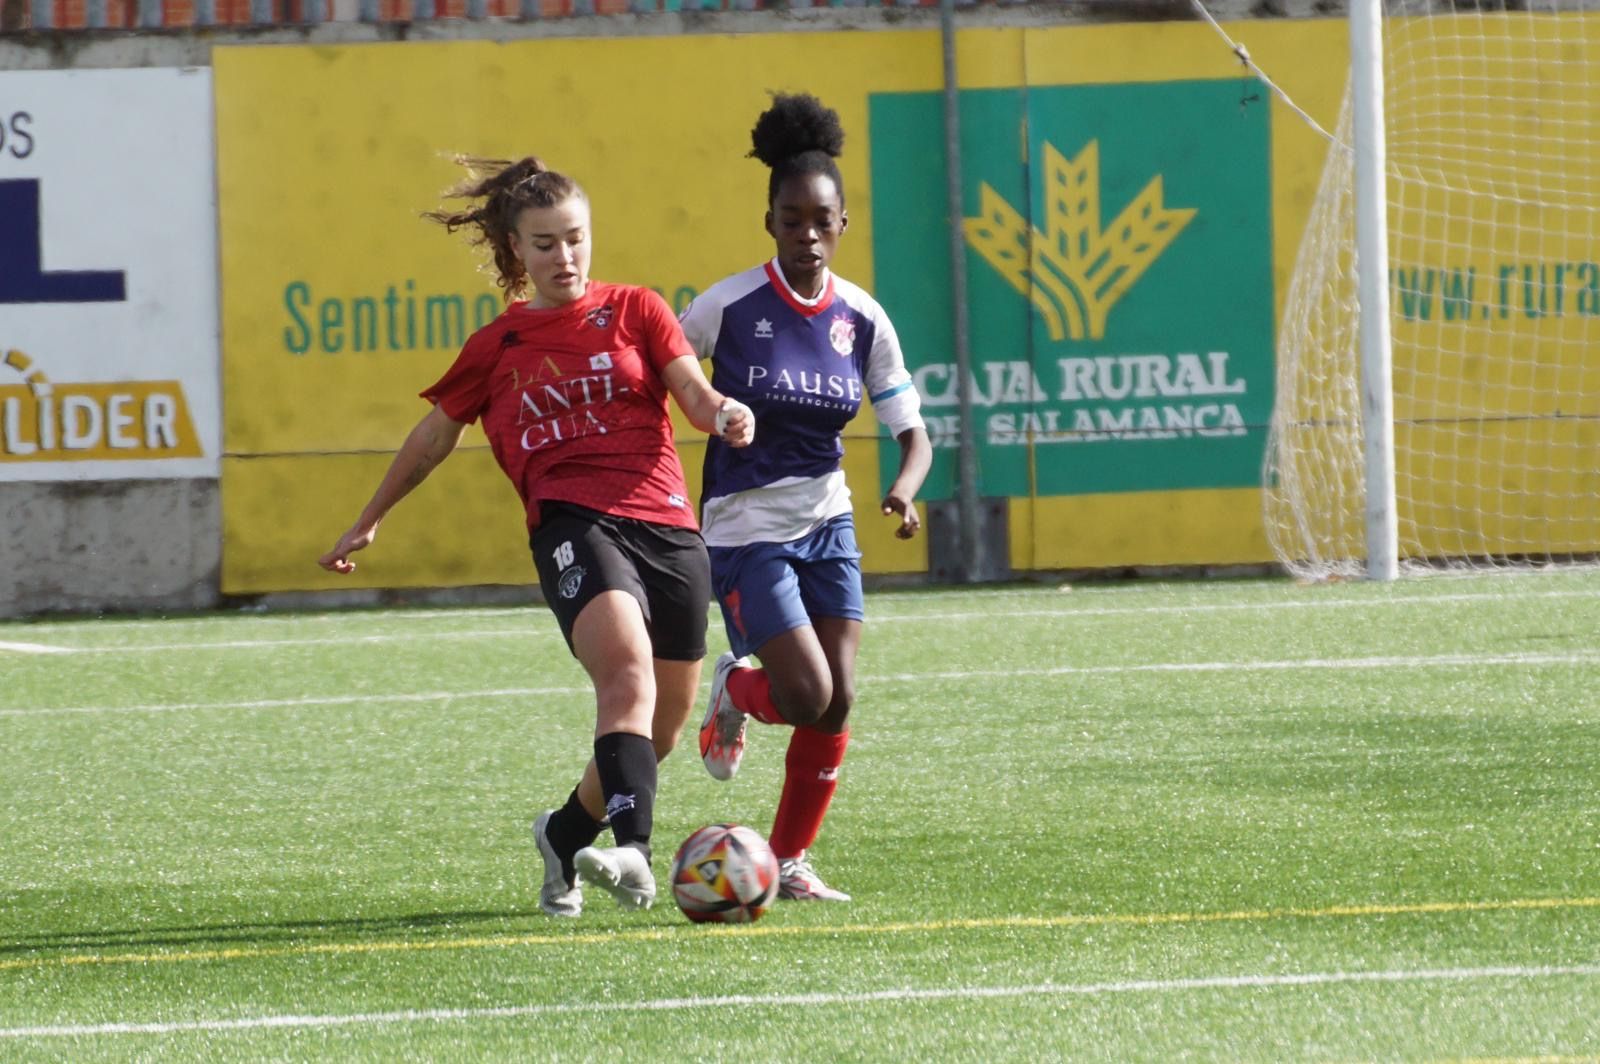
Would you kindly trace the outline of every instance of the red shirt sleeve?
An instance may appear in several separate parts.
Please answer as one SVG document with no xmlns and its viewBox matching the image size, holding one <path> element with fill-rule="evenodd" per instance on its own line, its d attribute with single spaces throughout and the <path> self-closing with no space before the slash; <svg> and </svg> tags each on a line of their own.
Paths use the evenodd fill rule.
<svg viewBox="0 0 1600 1064">
<path fill-rule="evenodd" d="M 660 375 L 673 360 L 682 357 L 695 357 L 695 352 L 676 317 L 661 296 L 651 289 L 641 289 L 641 316 L 644 326 L 645 351 L 649 361 Z"/>
<path fill-rule="evenodd" d="M 469 338 L 453 364 L 440 380 L 419 394 L 423 398 L 437 405 L 453 420 L 464 423 L 476 421 L 487 410 L 490 400 L 490 378 L 499 354 L 499 339 L 504 330 L 490 327 L 481 330 Z"/>
</svg>

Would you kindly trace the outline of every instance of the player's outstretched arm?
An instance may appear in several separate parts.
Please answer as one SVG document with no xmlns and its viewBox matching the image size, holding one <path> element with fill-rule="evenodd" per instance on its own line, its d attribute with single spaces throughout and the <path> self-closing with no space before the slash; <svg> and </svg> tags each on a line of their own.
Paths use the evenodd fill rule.
<svg viewBox="0 0 1600 1064">
<path fill-rule="evenodd" d="M 467 425 L 451 418 L 435 405 L 410 432 L 374 494 L 355 523 L 341 536 L 332 549 L 319 558 L 318 565 L 331 572 L 348 574 L 357 568 L 348 556 L 371 545 L 380 523 L 391 509 L 425 479 L 456 447 Z"/>
<path fill-rule="evenodd" d="M 904 430 L 896 437 L 902 451 L 899 471 L 881 505 L 884 515 L 899 514 L 901 523 L 895 534 L 902 539 L 912 538 L 920 528 L 920 519 L 914 500 L 923 483 L 931 465 L 931 444 L 925 428 L 919 426 Z"/>
<path fill-rule="evenodd" d="M 754 415 L 745 404 L 724 396 L 712 387 L 697 360 L 692 357 L 678 357 L 667 365 L 663 377 L 674 398 L 694 427 L 709 434 L 718 436 L 732 447 L 744 447 L 753 440 L 755 429 Z"/>
</svg>

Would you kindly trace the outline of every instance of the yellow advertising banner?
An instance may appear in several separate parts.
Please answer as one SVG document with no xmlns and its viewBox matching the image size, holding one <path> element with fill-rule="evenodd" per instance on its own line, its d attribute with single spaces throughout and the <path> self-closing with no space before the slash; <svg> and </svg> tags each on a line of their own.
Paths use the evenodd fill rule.
<svg viewBox="0 0 1600 1064">
<path fill-rule="evenodd" d="M 851 223 L 834 268 L 879 296 L 901 333 L 936 435 L 954 409 L 947 367 L 949 270 L 917 249 L 948 245 L 938 114 L 942 72 L 939 34 L 917 31 L 217 48 L 215 70 L 224 338 L 223 592 L 235 594 L 333 587 L 413 587 L 532 582 L 520 506 L 477 434 L 391 517 L 352 578 L 332 578 L 313 563 L 358 513 L 406 432 L 428 409 L 416 395 L 447 369 L 465 336 L 502 306 L 476 248 L 421 218 L 462 175 L 451 154 L 512 158 L 535 153 L 583 184 L 593 204 L 596 278 L 654 286 L 679 310 L 713 281 L 771 257 L 771 240 L 762 229 L 767 171 L 748 155 L 750 127 L 774 90 L 813 92 L 840 112 L 849 138 L 841 162 Z M 1119 26 L 964 30 L 959 37 L 969 236 L 982 204 L 1026 203 L 1017 175 L 1057 158 L 1063 173 L 1093 174 L 1105 221 L 1156 193 L 1174 217 L 1191 211 L 1185 240 L 1142 263 L 1140 277 L 1102 302 L 1103 334 L 1127 357 L 1162 351 L 1154 362 L 1101 364 L 1058 340 L 978 244 L 969 247 L 970 299 L 999 308 L 973 345 L 985 365 L 986 493 L 1012 496 L 1012 565 L 1020 569 L 1267 561 L 1255 480 L 1271 389 L 1271 334 L 1327 143 L 1268 97 L 1210 28 L 1190 23 Z M 1215 449 L 1216 458 L 1050 446 L 1045 415 L 1116 425 L 1130 416 L 1102 398 L 1141 373 L 1184 390 L 1188 437 Z M 1344 81 L 1344 26 L 1332 21 L 1275 21 L 1229 27 L 1309 110 L 1331 125 Z M 865 413 L 848 433 L 846 462 L 868 572 L 917 572 L 927 568 L 926 540 L 901 543 L 876 508 L 893 448 Z M 1101 404 L 1029 414 L 1010 408 L 1007 389 L 1043 387 L 1035 370 L 1011 372 L 1021 359 L 1063 370 L 1049 391 L 1073 387 Z M 696 491 L 702 444 L 680 422 L 679 449 Z M 1166 334 L 1139 330 L 1151 319 L 1168 322 Z M 1011 328 L 1028 354 L 1007 354 Z M 1215 278 L 1237 269 L 1231 290 Z"/>
</svg>

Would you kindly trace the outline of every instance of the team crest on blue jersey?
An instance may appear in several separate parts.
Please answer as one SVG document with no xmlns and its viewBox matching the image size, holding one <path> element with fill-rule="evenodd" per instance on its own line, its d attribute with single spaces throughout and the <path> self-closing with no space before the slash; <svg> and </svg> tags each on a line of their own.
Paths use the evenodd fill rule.
<svg viewBox="0 0 1600 1064">
<path fill-rule="evenodd" d="M 590 310 L 586 315 L 586 320 L 595 327 L 603 329 L 609 326 L 614 310 L 613 305 L 608 303 Z"/>
<path fill-rule="evenodd" d="M 845 317 L 836 317 L 831 322 L 829 334 L 829 339 L 833 349 L 842 356 L 849 356 L 853 351 L 855 336 L 855 326 L 852 319 Z"/>
</svg>

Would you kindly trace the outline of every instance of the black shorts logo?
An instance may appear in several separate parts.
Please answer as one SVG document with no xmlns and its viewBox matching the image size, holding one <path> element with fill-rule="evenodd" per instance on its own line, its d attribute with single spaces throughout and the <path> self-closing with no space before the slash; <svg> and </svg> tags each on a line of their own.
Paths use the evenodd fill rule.
<svg viewBox="0 0 1600 1064">
<path fill-rule="evenodd" d="M 561 573 L 558 582 L 558 591 L 562 598 L 570 600 L 576 597 L 586 572 L 582 566 L 574 566 Z"/>
</svg>

